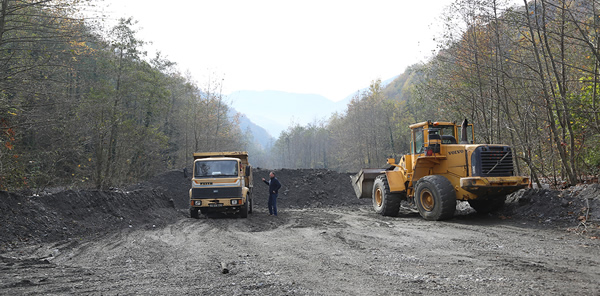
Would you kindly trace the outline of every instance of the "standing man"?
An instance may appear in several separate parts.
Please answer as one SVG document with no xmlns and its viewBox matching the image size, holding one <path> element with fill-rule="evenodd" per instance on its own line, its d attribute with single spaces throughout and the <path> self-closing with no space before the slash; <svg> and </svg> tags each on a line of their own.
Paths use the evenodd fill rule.
<svg viewBox="0 0 600 296">
<path fill-rule="evenodd" d="M 271 180 L 267 181 L 263 178 L 261 180 L 269 186 L 269 192 L 268 207 L 270 215 L 274 215 L 277 216 L 277 209 L 276 202 L 277 204 L 278 191 L 281 187 L 280 183 L 273 172 L 270 172 L 269 176 Z"/>
</svg>

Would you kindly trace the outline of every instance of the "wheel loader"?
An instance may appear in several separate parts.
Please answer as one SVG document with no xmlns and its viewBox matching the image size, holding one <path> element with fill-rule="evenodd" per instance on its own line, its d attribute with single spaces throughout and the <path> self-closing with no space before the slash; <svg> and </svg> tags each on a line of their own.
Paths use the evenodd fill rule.
<svg viewBox="0 0 600 296">
<path fill-rule="evenodd" d="M 406 200 L 414 204 L 422 217 L 427 220 L 445 220 L 453 217 L 458 200 L 469 202 L 470 206 L 480 213 L 487 213 L 498 209 L 504 205 L 507 195 L 529 185 L 529 177 L 515 176 L 511 146 L 491 144 L 474 144 L 473 125 L 464 120 L 460 125 L 453 122 L 436 122 L 428 121 L 410 125 L 411 133 L 410 154 L 402 156 L 399 162 L 392 158 L 387 159 L 388 168 L 363 169 L 357 174 L 351 177 L 353 186 L 358 198 L 372 198 L 374 211 L 385 216 L 395 216 L 399 213 L 401 201 Z"/>
</svg>

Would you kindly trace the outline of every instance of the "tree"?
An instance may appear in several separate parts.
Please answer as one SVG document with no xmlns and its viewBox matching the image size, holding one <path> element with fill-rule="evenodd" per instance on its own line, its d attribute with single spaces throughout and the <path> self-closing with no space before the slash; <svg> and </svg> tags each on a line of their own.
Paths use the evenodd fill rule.
<svg viewBox="0 0 600 296">
<path fill-rule="evenodd" d="M 523 2 L 524 7 L 512 8 L 498 1 L 485 1 L 457 1 L 447 15 L 447 37 L 440 53 L 426 66 L 426 80 L 418 85 L 420 102 L 429 106 L 442 103 L 444 110 L 438 110 L 441 116 L 473 118 L 480 140 L 485 143 L 503 143 L 512 145 L 520 160 L 524 161 L 530 174 L 536 182 L 539 175 L 545 176 L 552 175 L 556 182 L 563 180 L 569 184 L 575 184 L 582 170 L 584 155 L 591 155 L 584 152 L 592 147 L 589 139 L 596 139 L 591 132 L 597 113 L 596 85 L 597 75 L 597 58 L 593 36 L 597 36 L 599 27 L 595 11 L 597 1 L 588 2 L 575 0 L 565 1 L 546 0 Z"/>
<path fill-rule="evenodd" d="M 65 139 L 73 135 L 73 130 L 69 128 L 74 108 L 69 102 L 78 98 L 81 94 L 73 70 L 77 63 L 77 55 L 87 47 L 82 42 L 87 32 L 82 20 L 72 16 L 77 14 L 76 3 L 88 1 L 29 1 L 1 0 L 0 5 L 0 120 L 2 124 L 0 131 L 0 157 L 0 189 L 15 186 L 45 186 L 60 178 L 67 178 L 73 175 L 73 155 L 79 155 L 78 146 Z M 56 147 L 51 150 L 46 147 Z"/>
</svg>

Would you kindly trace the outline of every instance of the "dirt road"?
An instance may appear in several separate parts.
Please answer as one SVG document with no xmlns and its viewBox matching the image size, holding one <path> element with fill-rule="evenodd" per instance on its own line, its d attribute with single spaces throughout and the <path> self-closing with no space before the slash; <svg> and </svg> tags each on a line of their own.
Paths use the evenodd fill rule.
<svg viewBox="0 0 600 296">
<path fill-rule="evenodd" d="M 190 181 L 179 171 L 168 172 L 149 181 L 123 190 L 101 191 L 90 190 L 49 192 L 37 194 L 0 192 L 0 295 L 347 295 L 475 295 L 600 295 L 600 185 L 592 184 L 561 191 L 545 190 L 525 190 L 510 198 L 504 211 L 490 215 L 477 215 L 472 209 L 459 206 L 455 218 L 441 222 L 426 221 L 407 210 L 398 217 L 383 217 L 374 213 L 368 200 L 355 199 L 348 175 L 324 170 L 279 170 L 276 175 L 284 185 L 279 199 L 280 217 L 267 216 L 264 184 L 256 184 L 254 213 L 247 219 L 217 216 L 198 220 L 189 218 L 187 195 Z M 256 170 L 255 178 L 267 176 L 268 170 Z"/>
<path fill-rule="evenodd" d="M 115 295 L 369 295 L 397 294 L 452 295 L 478 294 L 529 295 L 563 294 L 576 295 L 597 295 L 600 290 L 600 242 L 557 229 L 544 229 L 531 222 L 499 219 L 487 216 L 467 215 L 444 222 L 430 222 L 411 214 L 392 218 L 375 215 L 369 208 L 360 205 L 338 208 L 282 209 L 279 217 L 271 217 L 259 209 L 248 219 L 223 217 L 195 220 L 186 217 L 182 210 L 180 220 L 163 228 L 127 229 L 95 239 L 56 244 L 42 244 L 2 255 L 0 267 L 1 295 L 64 294 Z M 223 273 L 223 262 L 230 272 Z"/>
</svg>

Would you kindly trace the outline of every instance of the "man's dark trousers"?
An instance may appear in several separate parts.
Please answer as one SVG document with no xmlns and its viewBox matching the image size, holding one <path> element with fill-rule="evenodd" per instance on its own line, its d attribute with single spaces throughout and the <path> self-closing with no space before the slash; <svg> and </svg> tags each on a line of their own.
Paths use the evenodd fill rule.
<svg viewBox="0 0 600 296">
<path fill-rule="evenodd" d="M 278 194 L 272 193 L 270 193 L 268 201 L 268 206 L 269 212 L 272 216 L 273 215 L 277 216 L 277 200 Z"/>
</svg>

